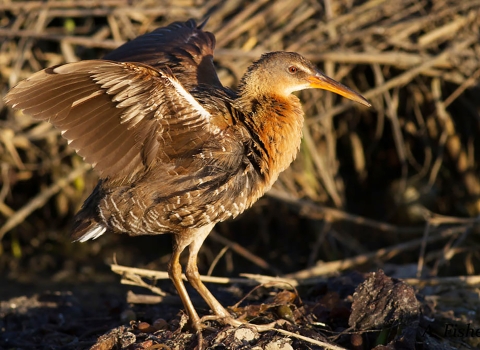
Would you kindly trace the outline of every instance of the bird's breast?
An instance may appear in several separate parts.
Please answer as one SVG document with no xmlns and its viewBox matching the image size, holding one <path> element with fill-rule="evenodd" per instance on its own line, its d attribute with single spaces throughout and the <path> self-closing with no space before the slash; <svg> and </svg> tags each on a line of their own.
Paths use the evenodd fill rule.
<svg viewBox="0 0 480 350">
<path fill-rule="evenodd" d="M 250 121 L 246 123 L 251 131 L 253 148 L 258 156 L 255 158 L 259 164 L 256 166 L 265 178 L 264 186 L 266 191 L 270 188 L 277 179 L 280 173 L 286 169 L 296 157 L 301 143 L 303 120 L 303 112 L 299 101 L 297 97 L 292 95 L 288 98 L 275 96 L 271 96 L 258 102 L 259 108 L 255 110 L 251 117 Z"/>
</svg>

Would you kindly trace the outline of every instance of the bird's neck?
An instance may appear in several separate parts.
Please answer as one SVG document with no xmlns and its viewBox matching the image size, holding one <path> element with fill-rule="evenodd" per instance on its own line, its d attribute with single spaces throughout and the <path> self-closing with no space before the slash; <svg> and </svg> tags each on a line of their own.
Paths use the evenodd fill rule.
<svg viewBox="0 0 480 350">
<path fill-rule="evenodd" d="M 295 158 L 298 152 L 301 141 L 303 121 L 303 113 L 299 99 L 295 95 L 282 96 L 271 94 L 262 94 L 255 96 L 244 94 L 238 98 L 239 107 L 244 113 L 245 118 L 243 122 L 249 130 L 252 136 L 253 146 L 259 155 L 259 167 L 265 180 L 266 190 L 275 182 L 281 172 L 287 168 Z"/>
</svg>

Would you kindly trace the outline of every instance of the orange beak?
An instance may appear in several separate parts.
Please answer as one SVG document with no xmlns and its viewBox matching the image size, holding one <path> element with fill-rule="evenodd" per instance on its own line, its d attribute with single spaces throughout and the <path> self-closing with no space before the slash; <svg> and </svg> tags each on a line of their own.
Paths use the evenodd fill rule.
<svg viewBox="0 0 480 350">
<path fill-rule="evenodd" d="M 340 95 L 354 101 L 364 105 L 370 108 L 371 105 L 363 96 L 350 89 L 342 84 L 320 72 L 317 72 L 317 74 L 306 79 L 310 82 L 310 88 L 316 88 L 330 91 Z"/>
</svg>

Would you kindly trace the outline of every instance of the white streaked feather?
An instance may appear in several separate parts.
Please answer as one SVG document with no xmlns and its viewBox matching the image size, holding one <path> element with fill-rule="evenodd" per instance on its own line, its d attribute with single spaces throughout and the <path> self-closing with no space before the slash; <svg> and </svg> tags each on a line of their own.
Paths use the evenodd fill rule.
<svg viewBox="0 0 480 350">
<path fill-rule="evenodd" d="M 99 237 L 106 231 L 106 227 L 103 226 L 99 224 L 95 226 L 89 231 L 77 240 L 79 242 L 85 242 L 89 240 L 93 240 L 98 238 Z"/>
<path fill-rule="evenodd" d="M 210 120 L 211 116 L 211 114 L 201 106 L 199 102 L 188 92 L 187 92 L 181 84 L 176 79 L 172 77 L 167 75 L 163 75 L 164 77 L 168 79 L 178 93 L 197 111 L 201 116 L 207 120 Z"/>
<path fill-rule="evenodd" d="M 103 94 L 103 91 L 99 91 L 101 90 L 93 92 L 89 95 L 76 100 L 73 102 L 71 107 L 73 108 L 80 104 L 81 104 L 86 101 L 94 98 L 99 95 Z"/>
</svg>

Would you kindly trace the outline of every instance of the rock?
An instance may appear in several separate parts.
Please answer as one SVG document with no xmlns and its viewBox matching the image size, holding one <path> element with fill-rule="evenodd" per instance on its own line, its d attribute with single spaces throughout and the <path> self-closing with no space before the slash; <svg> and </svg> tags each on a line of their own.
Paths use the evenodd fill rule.
<svg viewBox="0 0 480 350">
<path fill-rule="evenodd" d="M 293 347 L 290 345 L 289 340 L 290 339 L 279 339 L 272 342 L 271 342 L 265 346 L 265 350 L 293 350 Z"/>
</svg>

